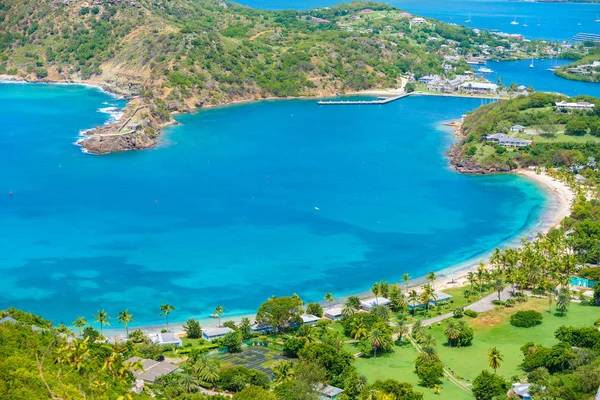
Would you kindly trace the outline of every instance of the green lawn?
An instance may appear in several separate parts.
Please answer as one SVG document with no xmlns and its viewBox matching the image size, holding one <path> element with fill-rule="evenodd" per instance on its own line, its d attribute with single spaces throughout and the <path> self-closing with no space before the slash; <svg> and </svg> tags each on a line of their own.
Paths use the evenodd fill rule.
<svg viewBox="0 0 600 400">
<path fill-rule="evenodd" d="M 547 301 L 543 299 L 530 299 L 527 303 L 509 309 L 500 308 L 481 314 L 475 319 L 464 317 L 474 329 L 474 340 L 471 346 L 464 348 L 450 348 L 446 346 L 446 339 L 442 332 L 446 323 L 432 327 L 431 332 L 438 342 L 438 349 L 443 362 L 460 377 L 470 380 L 474 379 L 483 369 L 488 368 L 487 352 L 490 347 L 497 347 L 504 356 L 504 361 L 497 372 L 507 377 L 524 374 L 519 365 L 522 361 L 522 354 L 518 348 L 530 341 L 548 346 L 555 344 L 554 331 L 562 325 L 582 326 L 591 325 L 600 315 L 600 307 L 582 306 L 575 303 L 571 304 L 567 317 L 559 317 L 547 312 Z M 544 319 L 541 325 L 531 328 L 518 328 L 510 325 L 509 318 L 518 309 L 536 309 L 544 314 Z"/>
<path fill-rule="evenodd" d="M 416 390 L 424 393 L 425 400 L 440 399 L 451 399 L 455 400 L 472 399 L 472 396 L 467 393 L 454 384 L 445 379 L 439 395 L 434 394 L 432 390 L 418 385 L 418 378 L 414 371 L 414 361 L 417 357 L 418 353 L 410 343 L 402 346 L 396 346 L 393 353 L 386 354 L 373 358 L 357 358 L 355 365 L 360 375 L 366 376 L 370 384 L 376 380 L 392 379 L 413 384 Z"/>
<path fill-rule="evenodd" d="M 557 134 L 553 137 L 549 137 L 540 135 L 533 135 L 521 134 L 516 136 L 529 140 L 532 140 L 539 143 L 560 143 L 567 142 L 578 143 L 582 143 L 593 142 L 600 143 L 600 137 L 594 136 L 590 134 L 579 136 L 567 135 L 561 132 Z"/>
</svg>

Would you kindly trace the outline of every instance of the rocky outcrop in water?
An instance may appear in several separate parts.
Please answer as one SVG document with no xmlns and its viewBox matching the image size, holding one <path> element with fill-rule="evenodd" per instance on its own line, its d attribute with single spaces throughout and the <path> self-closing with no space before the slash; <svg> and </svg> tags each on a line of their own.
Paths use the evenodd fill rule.
<svg viewBox="0 0 600 400">
<path fill-rule="evenodd" d="M 79 144 L 88 152 L 94 154 L 106 154 L 116 152 L 121 152 L 129 150 L 136 150 L 152 148 L 156 146 L 158 142 L 158 135 L 151 135 L 141 130 L 132 132 L 117 134 L 91 134 L 86 138 L 81 140 Z"/>
</svg>

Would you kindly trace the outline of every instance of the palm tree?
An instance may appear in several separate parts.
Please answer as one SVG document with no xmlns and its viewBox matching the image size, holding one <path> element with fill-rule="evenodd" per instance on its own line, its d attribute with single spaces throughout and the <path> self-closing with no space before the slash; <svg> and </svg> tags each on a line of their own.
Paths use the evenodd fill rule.
<svg viewBox="0 0 600 400">
<path fill-rule="evenodd" d="M 166 316 L 166 320 L 167 330 L 167 332 L 169 328 L 168 321 L 168 316 L 171 312 L 175 310 L 175 307 L 167 303 L 163 303 L 160 307 L 160 311 L 159 316 Z"/>
<path fill-rule="evenodd" d="M 197 378 L 193 375 L 189 373 L 183 373 L 179 375 L 181 385 L 185 391 L 185 392 L 190 393 L 197 391 L 199 388 L 199 382 Z"/>
<path fill-rule="evenodd" d="M 351 336 L 352 336 L 354 340 L 359 340 L 367 336 L 368 334 L 368 330 L 367 332 L 366 326 L 363 321 L 359 320 L 356 320 L 351 322 Z"/>
<path fill-rule="evenodd" d="M 195 375 L 201 382 L 205 384 L 210 384 L 212 387 L 218 381 L 220 374 L 220 367 L 217 361 L 211 359 L 205 354 L 203 354 L 197 358 L 191 367 L 191 368 Z"/>
<path fill-rule="evenodd" d="M 101 335 L 103 335 L 103 325 L 111 326 L 110 325 L 108 321 L 110 318 L 105 310 L 98 310 L 98 312 L 96 316 L 95 317 L 95 321 L 100 323 L 101 329 Z"/>
<path fill-rule="evenodd" d="M 385 335 L 380 329 L 376 328 L 374 328 L 369 334 L 368 336 L 368 340 L 374 350 L 374 358 L 376 358 L 376 353 L 377 349 L 385 345 L 386 341 Z"/>
<path fill-rule="evenodd" d="M 376 303 L 378 306 L 378 297 L 381 291 L 381 288 L 379 283 L 374 283 L 371 290 L 374 295 L 375 295 L 376 299 Z"/>
<path fill-rule="evenodd" d="M 218 324 L 219 328 L 221 325 L 221 315 L 224 314 L 225 310 L 225 309 L 223 306 L 219 305 L 215 308 L 214 313 L 216 315 L 217 315 L 219 321 Z"/>
<path fill-rule="evenodd" d="M 445 330 L 444 331 L 445 336 L 448 338 L 449 346 L 452 347 L 452 343 L 459 338 L 461 333 L 459 328 L 455 321 L 451 319 L 450 319 Z"/>
<path fill-rule="evenodd" d="M 334 297 L 332 293 L 327 292 L 325 295 L 324 299 L 328 304 L 333 303 L 334 299 Z"/>
<path fill-rule="evenodd" d="M 501 362 L 503 362 L 503 356 L 496 347 L 494 347 L 489 349 L 488 354 L 488 359 L 490 367 L 494 369 L 494 373 L 496 373 L 497 368 L 501 367 Z"/>
<path fill-rule="evenodd" d="M 411 290 L 409 294 L 409 304 L 413 306 L 412 307 L 413 315 L 415 315 L 417 307 L 419 306 L 419 294 L 415 291 L 417 290 Z"/>
<path fill-rule="evenodd" d="M 476 280 L 476 277 L 474 273 L 473 272 L 469 272 L 467 275 L 467 279 L 469 282 L 470 283 L 470 287 L 469 296 L 472 296 L 473 287 Z"/>
<path fill-rule="evenodd" d="M 409 274 L 405 273 L 402 276 L 403 279 L 405 283 L 406 288 L 406 292 L 408 295 L 408 287 L 410 278 Z"/>
<path fill-rule="evenodd" d="M 425 305 L 426 312 L 430 311 L 429 310 L 429 304 L 431 300 L 431 292 L 427 290 L 424 288 L 419 297 L 421 302 Z"/>
<path fill-rule="evenodd" d="M 85 317 L 78 317 L 72 324 L 79 329 L 79 336 L 82 336 L 82 328 L 88 325 L 88 323 Z"/>
<path fill-rule="evenodd" d="M 118 313 L 118 315 L 117 319 L 119 323 L 123 323 L 125 327 L 126 331 L 127 337 L 129 337 L 128 330 L 128 325 L 130 322 L 134 322 L 133 314 L 129 313 L 128 309 L 125 310 Z"/>
<path fill-rule="evenodd" d="M 560 311 L 561 317 L 565 315 L 568 309 L 570 302 L 570 296 L 569 289 L 564 287 L 560 289 L 560 290 L 556 300 L 556 305 L 557 309 Z"/>
<path fill-rule="evenodd" d="M 394 327 L 394 334 L 398 335 L 397 336 L 400 341 L 408 332 L 408 326 L 404 324 L 404 321 L 400 318 L 399 317 Z"/>
<path fill-rule="evenodd" d="M 551 290 L 549 293 L 548 291 L 548 299 L 549 309 L 549 313 L 553 312 L 552 311 L 553 294 Z"/>
<path fill-rule="evenodd" d="M 479 293 L 480 297 L 481 297 L 483 285 L 483 281 L 485 277 L 485 267 L 483 263 L 479 263 L 477 271 L 477 276 L 479 283 Z"/>
<path fill-rule="evenodd" d="M 437 302 L 438 296 L 433 288 L 430 284 L 426 284 L 424 287 L 425 292 L 426 291 L 430 301 L 433 300 L 436 308 L 437 306 Z"/>
<path fill-rule="evenodd" d="M 294 366 L 292 362 L 283 360 L 274 365 L 273 369 L 273 373 L 275 377 L 276 384 L 279 384 L 293 380 L 293 374 L 294 376 L 293 366 Z"/>
<path fill-rule="evenodd" d="M 499 278 L 495 280 L 494 284 L 494 288 L 497 292 L 499 302 L 501 299 L 501 292 L 504 290 L 505 286 L 503 279 Z"/>
<path fill-rule="evenodd" d="M 426 278 L 430 283 L 433 288 L 433 282 L 435 281 L 436 277 L 436 276 L 435 272 L 431 271 L 426 276 Z"/>
<path fill-rule="evenodd" d="M 342 316 L 346 318 L 356 313 L 356 309 L 351 305 L 350 305 L 346 302 L 343 307 L 342 310 Z"/>
</svg>

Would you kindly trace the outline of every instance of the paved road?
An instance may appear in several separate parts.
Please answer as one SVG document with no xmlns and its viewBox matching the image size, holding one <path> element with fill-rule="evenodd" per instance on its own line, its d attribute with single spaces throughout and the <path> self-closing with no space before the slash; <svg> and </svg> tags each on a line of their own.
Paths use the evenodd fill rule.
<svg viewBox="0 0 600 400">
<path fill-rule="evenodd" d="M 498 294 L 495 292 L 476 302 L 464 308 L 475 311 L 479 313 L 491 310 L 495 307 L 491 302 L 498 299 Z M 453 311 L 449 313 L 445 314 L 435 317 L 429 319 L 423 320 L 422 325 L 425 326 L 431 325 L 449 318 L 453 316 Z M 501 301 L 505 301 L 511 297 L 510 292 L 508 287 L 501 292 Z"/>
</svg>

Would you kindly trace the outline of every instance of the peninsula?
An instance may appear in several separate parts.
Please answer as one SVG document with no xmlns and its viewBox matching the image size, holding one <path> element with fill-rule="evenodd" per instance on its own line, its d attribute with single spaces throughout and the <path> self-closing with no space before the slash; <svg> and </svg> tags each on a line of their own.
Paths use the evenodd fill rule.
<svg viewBox="0 0 600 400">
<path fill-rule="evenodd" d="M 31 81 L 84 83 L 98 85 L 109 91 L 135 100 L 128 104 L 122 119 L 114 124 L 89 131 L 80 143 L 89 152 L 100 153 L 153 147 L 158 143 L 161 127 L 174 123 L 172 114 L 256 99 L 308 96 L 332 96 L 372 89 L 401 88 L 404 77 L 410 83 L 423 76 L 443 75 L 450 79 L 457 75 L 474 72 L 471 66 L 489 59 L 505 60 L 534 56 L 550 57 L 561 51 L 560 45 L 541 40 L 524 41 L 522 36 L 474 30 L 412 15 L 389 5 L 376 3 L 353 3 L 305 11 L 261 11 L 222 1 L 146 0 L 3 0 L 0 4 L 0 78 Z"/>
</svg>

